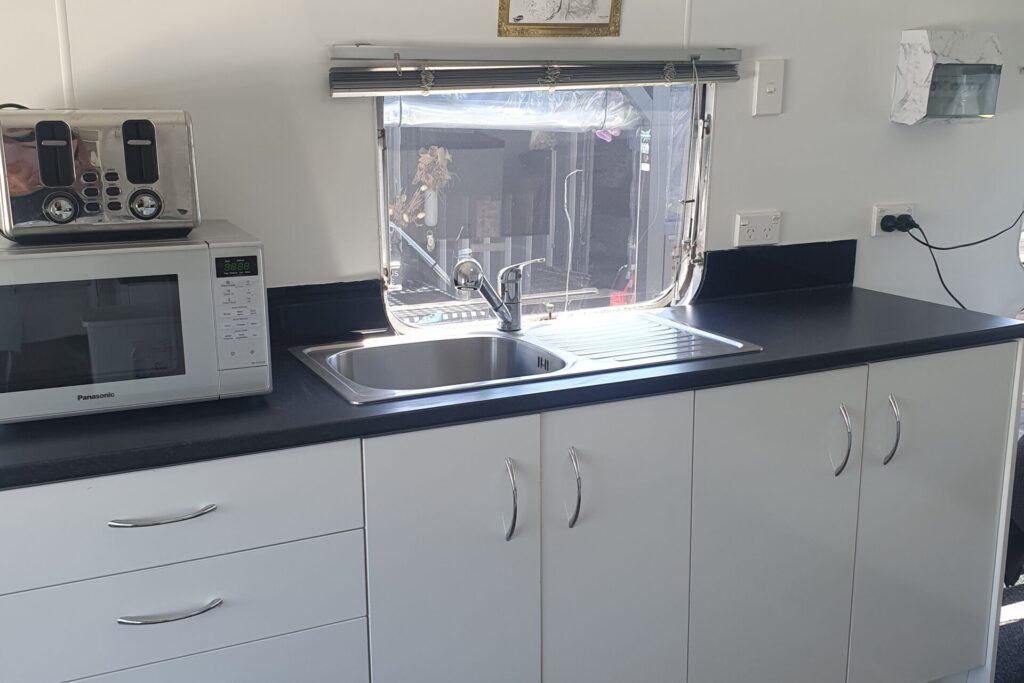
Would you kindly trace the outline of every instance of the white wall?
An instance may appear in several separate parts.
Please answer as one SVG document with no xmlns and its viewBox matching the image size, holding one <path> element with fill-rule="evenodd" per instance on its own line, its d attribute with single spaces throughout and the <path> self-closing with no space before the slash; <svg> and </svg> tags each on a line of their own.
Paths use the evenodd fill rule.
<svg viewBox="0 0 1024 683">
<path fill-rule="evenodd" d="M 634 46 L 688 44 L 739 47 L 745 52 L 744 82 L 719 88 L 708 247 L 730 248 L 734 212 L 744 209 L 785 210 L 784 243 L 861 237 L 858 285 L 945 302 L 926 251 L 902 237 L 866 238 L 872 202 L 911 201 L 919 204 L 918 217 L 936 243 L 963 241 L 1003 228 L 1022 207 L 1024 188 L 1020 132 L 1024 130 L 1024 43 L 1024 9 L 1019 0 L 864 0 L 853 2 L 795 0 L 683 0 L 625 0 L 622 38 L 597 40 L 625 54 Z M 260 236 L 267 244 L 270 286 L 373 277 L 379 270 L 371 108 L 367 102 L 329 100 L 326 83 L 326 47 L 334 42 L 508 44 L 495 38 L 496 0 L 353 2 L 349 0 L 67 0 L 72 74 L 78 106 L 183 107 L 193 113 L 204 215 L 229 218 Z M 997 119 L 983 124 L 905 128 L 887 122 L 899 30 L 913 27 L 952 27 L 999 31 L 1008 54 Z M 996 243 L 939 257 L 952 287 L 972 308 L 1009 314 L 1024 306 L 1024 272 L 1014 257 L 1015 230 Z M 786 114 L 757 120 L 749 116 L 753 58 L 788 58 Z M 48 0 L 6 0 L 17 5 L 14 16 L 31 16 L 32 50 L 56 51 L 56 16 Z M 40 88 L 14 89 L 36 106 L 58 103 L 59 83 Z M 40 80 L 59 75 L 59 60 L 53 58 Z M 539 41 L 513 41 L 527 52 Z M 0 83 L 6 84 L 10 67 L 4 66 Z M 136 30 L 143 15 L 147 30 Z"/>
<path fill-rule="evenodd" d="M 784 243 L 860 237 L 856 285 L 946 303 L 951 302 L 939 286 L 928 251 L 902 235 L 868 238 L 872 203 L 912 202 L 918 205 L 917 218 L 935 244 L 956 244 L 990 234 L 1008 225 L 1024 205 L 1024 76 L 1018 72 L 1024 61 L 1024 4 L 1019 0 L 868 0 L 823 2 L 819 0 L 694 0 L 691 31 L 695 43 L 742 46 L 747 79 L 737 87 L 719 87 L 709 226 L 709 249 L 729 248 L 737 209 L 777 209 L 785 211 L 783 233 Z M 1001 35 L 1006 57 L 997 118 L 985 123 L 907 127 L 887 122 L 900 30 L 923 27 L 995 31 Z M 1024 306 L 1024 272 L 1016 255 L 1018 230 L 988 245 L 938 256 L 949 285 L 968 307 L 1013 315 Z M 753 61 L 759 58 L 787 58 L 785 114 L 779 117 L 750 117 Z"/>
<path fill-rule="evenodd" d="M 496 42 L 497 1 L 451 0 L 444 2 L 355 2 L 343 0 L 67 0 L 74 85 L 78 106 L 171 107 L 188 109 L 193 117 L 203 215 L 227 218 L 260 236 L 266 243 L 269 286 L 377 277 L 380 271 L 375 163 L 374 115 L 369 100 L 331 101 L 327 88 L 328 46 L 337 43 Z M 619 46 L 678 43 L 684 21 L 683 3 L 661 15 L 652 3 L 635 2 Z M 140 14 L 154 31 L 132 31 Z"/>
<path fill-rule="evenodd" d="M 0 103 L 14 102 L 36 107 L 60 107 L 64 105 L 61 74 L 60 53 L 58 46 L 57 15 L 54 2 L 50 0 L 5 0 L 3 5 L 4 27 L 3 36 L 0 40 Z"/>
</svg>

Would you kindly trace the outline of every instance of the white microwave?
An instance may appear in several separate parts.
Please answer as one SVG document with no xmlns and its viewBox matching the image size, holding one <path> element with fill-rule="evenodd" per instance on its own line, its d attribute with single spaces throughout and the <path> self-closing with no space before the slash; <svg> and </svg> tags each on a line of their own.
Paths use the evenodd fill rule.
<svg viewBox="0 0 1024 683">
<path fill-rule="evenodd" d="M 221 221 L 209 221 L 185 239 L 145 242 L 39 246 L 0 244 L 0 423 L 265 393 L 271 390 L 268 332 L 261 243 L 236 227 Z"/>
</svg>

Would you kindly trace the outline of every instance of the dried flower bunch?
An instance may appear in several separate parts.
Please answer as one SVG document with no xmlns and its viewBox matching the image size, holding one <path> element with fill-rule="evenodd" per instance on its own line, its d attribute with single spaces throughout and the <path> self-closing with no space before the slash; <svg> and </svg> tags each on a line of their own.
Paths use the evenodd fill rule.
<svg viewBox="0 0 1024 683">
<path fill-rule="evenodd" d="M 410 196 L 404 191 L 389 204 L 389 219 L 399 227 L 404 228 L 419 224 L 426 215 L 423 211 L 424 195 L 427 191 L 439 191 L 448 187 L 455 177 L 448 169 L 453 157 L 445 147 L 433 146 L 419 151 L 419 159 L 413 181 L 417 186 L 415 192 Z"/>
<path fill-rule="evenodd" d="M 448 167 L 452 160 L 452 156 L 445 147 L 437 146 L 432 146 L 427 149 L 420 149 L 417 170 L 412 182 L 421 184 L 421 191 L 439 191 L 444 189 L 450 184 L 454 177 Z"/>
<path fill-rule="evenodd" d="M 417 191 L 411 198 L 403 192 L 389 203 L 388 213 L 390 222 L 399 227 L 405 229 L 411 226 L 419 224 L 425 216 L 423 209 L 424 200 L 423 193 Z"/>
</svg>

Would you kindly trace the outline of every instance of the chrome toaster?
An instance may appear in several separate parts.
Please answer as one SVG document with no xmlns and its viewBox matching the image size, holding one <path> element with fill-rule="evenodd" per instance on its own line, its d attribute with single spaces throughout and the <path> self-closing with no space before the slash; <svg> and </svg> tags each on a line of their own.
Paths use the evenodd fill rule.
<svg viewBox="0 0 1024 683">
<path fill-rule="evenodd" d="M 0 110 L 0 173 L 0 232 L 13 241 L 30 243 L 114 238 L 125 239 L 183 236 L 200 223 L 190 117 L 183 111 L 75 110 L 18 110 Z"/>
</svg>

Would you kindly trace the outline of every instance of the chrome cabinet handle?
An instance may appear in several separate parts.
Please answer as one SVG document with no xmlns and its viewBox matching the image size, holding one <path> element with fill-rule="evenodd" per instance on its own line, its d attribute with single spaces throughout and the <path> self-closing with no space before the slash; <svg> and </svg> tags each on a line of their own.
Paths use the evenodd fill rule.
<svg viewBox="0 0 1024 683">
<path fill-rule="evenodd" d="M 506 458 L 505 463 L 510 482 L 512 497 L 512 512 L 511 521 L 505 535 L 505 541 L 511 541 L 516 530 L 518 513 L 518 496 L 514 465 L 511 458 Z"/>
<path fill-rule="evenodd" d="M 847 434 L 847 447 L 845 456 L 839 466 L 835 468 L 834 474 L 836 478 L 842 474 L 845 469 L 852 454 L 853 436 L 852 422 L 846 405 L 841 403 L 840 406 L 840 411 L 845 423 Z"/>
<path fill-rule="evenodd" d="M 209 504 L 196 511 L 181 516 L 168 518 L 129 519 L 123 520 L 113 520 L 108 522 L 108 526 L 114 528 L 140 528 L 157 526 L 182 522 L 198 518 L 213 512 L 219 508 L 216 504 Z"/>
<path fill-rule="evenodd" d="M 896 454 L 900 443 L 901 435 L 901 415 L 898 403 L 894 396 L 891 392 L 888 397 L 889 402 L 895 416 L 896 430 L 895 440 L 891 450 L 883 460 L 883 466 L 888 465 Z"/>
<path fill-rule="evenodd" d="M 117 619 L 117 623 L 123 625 L 154 625 L 175 622 L 195 617 L 207 613 L 223 604 L 223 599 L 216 598 L 205 605 L 197 609 L 149 616 L 131 616 L 121 617 Z"/>
<path fill-rule="evenodd" d="M 574 528 L 580 515 L 582 499 L 582 485 L 580 469 L 576 449 L 573 447 L 569 447 L 569 457 L 574 470 L 576 482 L 576 502 L 574 511 L 567 522 L 570 529 Z"/>
</svg>

